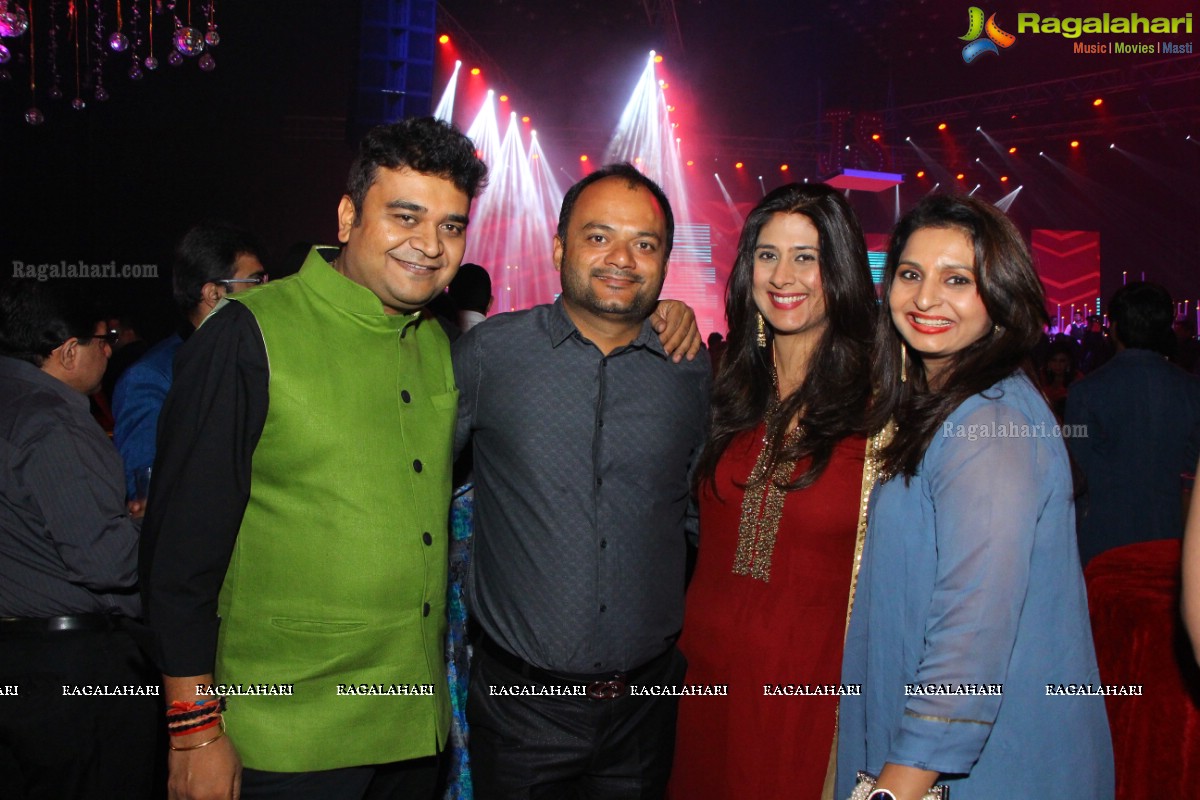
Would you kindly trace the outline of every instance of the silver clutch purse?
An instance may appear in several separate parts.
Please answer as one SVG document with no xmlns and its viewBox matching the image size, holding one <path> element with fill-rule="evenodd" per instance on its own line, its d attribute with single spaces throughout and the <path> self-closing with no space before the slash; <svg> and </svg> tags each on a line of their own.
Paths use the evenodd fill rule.
<svg viewBox="0 0 1200 800">
<path fill-rule="evenodd" d="M 850 796 L 849 800 L 867 800 L 876 787 L 877 777 L 864 771 L 859 771 L 855 788 Z M 950 794 L 950 787 L 943 784 L 932 786 L 921 800 L 949 800 Z"/>
</svg>

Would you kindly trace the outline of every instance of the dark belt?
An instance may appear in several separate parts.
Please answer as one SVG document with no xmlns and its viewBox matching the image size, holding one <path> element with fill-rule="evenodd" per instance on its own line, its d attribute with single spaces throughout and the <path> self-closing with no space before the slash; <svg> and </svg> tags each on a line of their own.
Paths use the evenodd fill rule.
<svg viewBox="0 0 1200 800">
<path fill-rule="evenodd" d="M 124 616 L 104 614 L 82 614 L 41 618 L 0 617 L 0 633 L 36 633 L 82 631 L 113 631 L 122 629 L 128 620 Z"/>
<path fill-rule="evenodd" d="M 575 674 L 551 672 L 535 666 L 512 654 L 485 633 L 480 636 L 477 644 L 488 656 L 508 669 L 538 683 L 561 686 L 584 686 L 586 695 L 591 698 L 605 700 L 618 698 L 627 695 L 629 686 L 639 684 L 642 679 L 660 667 L 671 655 L 673 648 L 643 664 L 627 671 L 586 674 Z"/>
</svg>

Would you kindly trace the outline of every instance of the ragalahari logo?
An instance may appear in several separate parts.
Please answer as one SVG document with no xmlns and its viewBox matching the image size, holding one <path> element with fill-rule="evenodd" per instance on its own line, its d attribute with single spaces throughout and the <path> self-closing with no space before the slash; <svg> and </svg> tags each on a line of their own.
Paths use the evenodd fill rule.
<svg viewBox="0 0 1200 800">
<path fill-rule="evenodd" d="M 969 64 L 982 54 L 989 53 L 999 55 L 999 48 L 1007 49 L 1015 43 L 1016 37 L 1000 28 L 995 21 L 995 13 L 988 17 L 985 24 L 985 15 L 981 8 L 973 6 L 968 9 L 969 19 L 969 28 L 966 35 L 959 37 L 960 40 L 969 42 L 961 51 L 964 62 Z M 986 33 L 986 38 L 979 37 Z"/>
</svg>

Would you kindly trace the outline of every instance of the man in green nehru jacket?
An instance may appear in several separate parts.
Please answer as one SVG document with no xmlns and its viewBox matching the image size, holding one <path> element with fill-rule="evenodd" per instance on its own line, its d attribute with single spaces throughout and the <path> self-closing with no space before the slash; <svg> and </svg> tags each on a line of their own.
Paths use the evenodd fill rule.
<svg viewBox="0 0 1200 800">
<path fill-rule="evenodd" d="M 445 740 L 449 718 L 443 652 L 451 448 L 457 397 L 445 334 L 421 308 L 450 282 L 462 259 L 470 206 L 487 173 L 471 141 L 447 124 L 426 117 L 375 128 L 363 140 L 337 211 L 339 248 L 313 248 L 298 274 L 228 299 L 179 351 L 172 390 L 164 407 L 141 556 L 141 574 L 147 617 L 159 640 L 171 749 L 169 761 L 171 798 L 289 798 L 431 797 L 437 780 L 436 755 Z"/>
</svg>

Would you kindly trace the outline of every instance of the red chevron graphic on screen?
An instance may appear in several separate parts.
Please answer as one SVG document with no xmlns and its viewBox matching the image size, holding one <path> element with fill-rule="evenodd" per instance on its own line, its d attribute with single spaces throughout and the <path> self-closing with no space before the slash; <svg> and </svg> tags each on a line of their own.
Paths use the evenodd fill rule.
<svg viewBox="0 0 1200 800">
<path fill-rule="evenodd" d="M 1070 306 L 1092 307 L 1100 293 L 1100 244 L 1099 233 L 1095 231 L 1061 231 L 1036 229 L 1031 232 L 1031 245 L 1034 255 L 1036 268 L 1046 290 L 1048 311 L 1055 318 L 1059 307 L 1063 307 L 1064 320 Z"/>
</svg>

